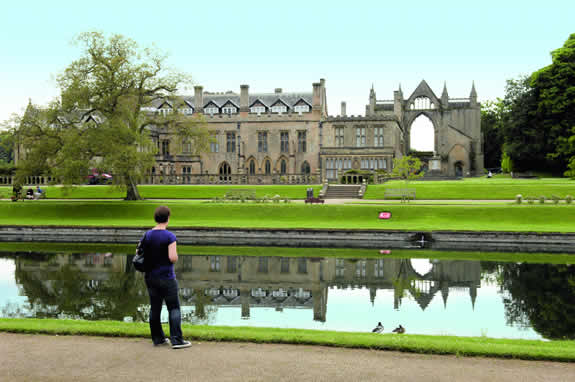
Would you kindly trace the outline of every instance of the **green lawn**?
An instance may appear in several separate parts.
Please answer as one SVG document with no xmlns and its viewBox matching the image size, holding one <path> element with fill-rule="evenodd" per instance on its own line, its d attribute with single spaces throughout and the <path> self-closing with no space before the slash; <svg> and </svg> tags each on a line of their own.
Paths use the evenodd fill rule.
<svg viewBox="0 0 575 382">
<path fill-rule="evenodd" d="M 245 185 L 141 185 L 138 188 L 142 197 L 149 199 L 202 199 L 223 198 L 228 190 L 239 189 L 252 189 L 256 191 L 256 197 L 263 197 L 265 196 L 272 197 L 279 194 L 281 198 L 300 199 L 305 199 L 306 195 L 306 189 L 313 186 L 316 197 L 321 189 L 321 185 L 259 185 L 257 186 Z M 102 185 L 94 185 L 92 186 L 79 186 L 71 188 L 63 188 L 59 186 L 46 186 L 41 188 L 46 190 L 48 199 L 121 199 L 125 197 L 125 191 L 120 190 L 118 187 Z M 8 198 L 11 193 L 12 187 L 0 186 L 0 195 L 4 195 L 4 198 Z"/>
<path fill-rule="evenodd" d="M 461 180 L 439 181 L 415 181 L 409 182 L 408 187 L 416 190 L 416 198 L 433 200 L 450 199 L 479 199 L 494 200 L 505 199 L 509 200 L 514 199 L 517 194 L 521 194 L 524 198 L 528 196 L 537 197 L 541 195 L 549 198 L 553 195 L 557 195 L 563 198 L 567 195 L 575 196 L 575 181 L 567 178 L 518 179 L 504 178 L 466 178 Z M 384 188 L 405 188 L 405 181 L 390 181 L 380 185 L 369 185 L 364 196 L 365 199 L 384 199 Z"/>
<path fill-rule="evenodd" d="M 75 225 L 98 226 L 137 226 L 144 227 L 152 225 L 153 210 L 160 204 L 167 204 L 172 210 L 171 227 L 303 228 L 380 229 L 420 230 L 480 230 L 558 232 L 575 232 L 575 224 L 573 220 L 575 205 L 538 205 L 445 205 L 390 205 L 385 207 L 370 205 L 327 205 L 281 204 L 231 203 L 223 204 L 185 201 L 143 202 L 101 201 L 46 201 L 12 203 L 5 201 L 0 203 L 0 225 Z M 392 212 L 392 219 L 387 221 L 377 219 L 378 213 L 383 210 Z"/>
<path fill-rule="evenodd" d="M 535 360 L 548 360 L 568 362 L 575 362 L 575 341 L 548 341 L 497 339 L 485 337 L 461 337 L 447 336 L 376 334 L 294 329 L 210 326 L 197 326 L 186 324 L 181 326 L 186 338 L 205 341 L 234 341 L 264 343 L 308 344 L 327 346 L 389 350 L 431 354 L 453 354 L 463 356 L 481 356 Z M 147 323 L 127 323 L 115 321 L 86 321 L 43 319 L 0 319 L 0 331 L 23 333 L 38 333 L 66 335 L 87 335 L 149 338 L 149 327 Z"/>
</svg>

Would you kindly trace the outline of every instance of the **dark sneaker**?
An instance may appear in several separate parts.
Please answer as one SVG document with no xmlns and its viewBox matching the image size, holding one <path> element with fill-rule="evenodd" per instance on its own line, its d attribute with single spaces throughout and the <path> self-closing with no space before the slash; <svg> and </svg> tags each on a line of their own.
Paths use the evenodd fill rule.
<svg viewBox="0 0 575 382">
<path fill-rule="evenodd" d="M 184 348 L 191 347 L 192 343 L 189 341 L 184 341 L 180 344 L 172 344 L 172 349 L 180 349 Z"/>
<path fill-rule="evenodd" d="M 153 345 L 155 346 L 163 346 L 170 345 L 170 339 L 165 337 L 164 342 L 156 344 Z"/>
</svg>

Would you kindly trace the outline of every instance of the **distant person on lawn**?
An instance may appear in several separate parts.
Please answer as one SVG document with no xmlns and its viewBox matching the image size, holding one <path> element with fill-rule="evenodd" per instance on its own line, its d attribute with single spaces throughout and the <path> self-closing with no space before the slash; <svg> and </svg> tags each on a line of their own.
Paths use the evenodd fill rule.
<svg viewBox="0 0 575 382">
<path fill-rule="evenodd" d="M 34 199 L 40 199 L 42 196 L 44 191 L 41 189 L 39 185 L 37 185 L 34 194 Z"/>
<path fill-rule="evenodd" d="M 153 345 L 169 345 L 171 340 L 172 349 L 185 348 L 191 346 L 191 342 L 183 340 L 181 326 L 181 314 L 178 293 L 178 285 L 174 269 L 174 264 L 178 260 L 176 236 L 166 229 L 169 222 L 170 210 L 167 206 L 160 206 L 155 210 L 154 217 L 156 224 L 154 228 L 146 232 L 143 242 L 146 266 L 148 270 L 145 274 L 145 280 L 149 295 L 151 307 L 149 321 Z M 161 313 L 164 300 L 166 303 L 169 314 L 170 340 L 165 337 L 161 324 Z"/>
</svg>

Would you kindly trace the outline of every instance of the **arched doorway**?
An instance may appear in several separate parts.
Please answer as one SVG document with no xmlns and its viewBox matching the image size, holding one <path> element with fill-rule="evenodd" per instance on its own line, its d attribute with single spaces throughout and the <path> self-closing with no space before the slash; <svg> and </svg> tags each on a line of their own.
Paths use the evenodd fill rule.
<svg viewBox="0 0 575 382">
<path fill-rule="evenodd" d="M 435 152 L 435 129 L 432 121 L 426 114 L 420 114 L 412 122 L 410 130 L 410 149 L 413 150 L 423 152 Z"/>
<path fill-rule="evenodd" d="M 226 162 L 223 162 L 219 167 L 219 178 L 220 182 L 227 182 L 231 181 L 231 169 L 230 165 Z"/>
<path fill-rule="evenodd" d="M 454 164 L 454 172 L 456 177 L 459 177 L 457 178 L 463 177 L 463 166 L 462 162 L 459 161 Z"/>
<path fill-rule="evenodd" d="M 285 159 L 281 159 L 280 164 L 280 173 L 281 175 L 285 175 L 287 172 L 287 161 Z"/>
<path fill-rule="evenodd" d="M 304 161 L 301 166 L 301 173 L 304 175 L 310 175 L 311 170 L 310 167 L 309 163 L 306 161 Z"/>
</svg>

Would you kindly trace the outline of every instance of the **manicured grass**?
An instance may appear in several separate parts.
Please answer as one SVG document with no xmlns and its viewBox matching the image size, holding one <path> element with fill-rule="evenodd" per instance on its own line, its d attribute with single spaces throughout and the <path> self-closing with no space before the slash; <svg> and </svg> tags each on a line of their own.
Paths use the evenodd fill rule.
<svg viewBox="0 0 575 382">
<path fill-rule="evenodd" d="M 271 198 L 279 194 L 281 198 L 298 199 L 306 199 L 306 188 L 313 187 L 315 196 L 317 196 L 322 187 L 321 185 L 260 185 L 256 186 L 248 185 L 141 185 L 137 187 L 142 197 L 148 199 L 202 199 L 223 198 L 227 191 L 237 189 L 252 189 L 256 191 L 256 197 L 262 197 L 267 196 Z M 59 186 L 46 186 L 41 188 L 46 190 L 48 199 L 123 199 L 126 193 L 117 187 L 104 185 L 94 185 L 92 186 L 79 186 L 71 188 L 63 188 Z M 7 198 L 11 195 L 12 188 L 4 186 L 0 188 L 0 194 Z"/>
<path fill-rule="evenodd" d="M 567 178 L 518 179 L 504 178 L 493 178 L 489 179 L 484 178 L 466 178 L 461 180 L 443 181 L 415 181 L 409 182 L 408 187 L 416 190 L 416 199 L 442 200 L 440 199 L 513 200 L 518 193 L 525 197 L 529 196 L 537 197 L 542 195 L 549 198 L 553 195 L 557 195 L 563 198 L 567 195 L 575 196 L 575 181 Z M 384 188 L 405 188 L 405 181 L 390 181 L 380 185 L 369 185 L 364 196 L 365 199 L 384 199 Z"/>
<path fill-rule="evenodd" d="M 39 225 L 130 226 L 146 227 L 152 225 L 153 210 L 160 204 L 168 204 L 172 210 L 171 227 L 215 227 L 260 228 L 379 229 L 420 230 L 426 231 L 437 230 L 528 231 L 545 232 L 575 232 L 573 219 L 575 205 L 472 205 L 466 206 L 434 205 L 392 205 L 384 207 L 369 205 L 314 205 L 274 203 L 260 204 L 224 204 L 181 201 L 157 202 L 134 202 L 112 201 L 107 202 L 37 201 L 29 203 L 0 202 L 0 225 Z M 392 220 L 378 220 L 378 213 L 383 209 L 392 212 Z"/>
<path fill-rule="evenodd" d="M 260 247 L 228 246 L 200 246 L 178 245 L 178 255 L 208 255 L 243 256 L 296 257 L 333 258 L 352 258 L 356 259 L 373 258 L 425 258 L 447 260 L 463 260 L 509 262 L 564 264 L 575 264 L 575 255 L 571 254 L 531 253 L 517 253 L 445 251 L 393 249 L 389 254 L 382 255 L 379 250 L 369 249 L 318 248 Z M 35 253 L 85 253 L 112 252 L 116 254 L 133 254 L 135 245 L 117 244 L 73 243 L 40 243 L 4 242 L 0 245 L 0 256 L 4 253 L 20 253 L 24 252 Z"/>
<path fill-rule="evenodd" d="M 478 356 L 571 362 L 575 361 L 575 341 L 550 341 L 495 339 L 484 337 L 461 337 L 447 336 L 376 334 L 294 329 L 257 328 L 247 327 L 196 326 L 183 324 L 183 331 L 186 338 L 205 341 L 226 341 L 317 345 L 340 347 L 391 350 L 430 354 L 452 354 L 462 356 Z M 68 335 L 84 335 L 149 338 L 149 328 L 147 323 L 128 323 L 113 321 L 90 321 L 39 319 L 0 319 L 0 331 L 8 332 Z"/>
</svg>

